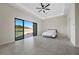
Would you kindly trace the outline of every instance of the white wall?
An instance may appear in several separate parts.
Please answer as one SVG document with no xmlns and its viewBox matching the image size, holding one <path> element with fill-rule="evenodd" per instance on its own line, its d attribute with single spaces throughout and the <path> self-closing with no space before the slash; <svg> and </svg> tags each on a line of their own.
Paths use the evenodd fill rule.
<svg viewBox="0 0 79 59">
<path fill-rule="evenodd" d="M 75 3 L 77 4 L 72 4 L 72 7 L 69 9 L 71 9 L 69 14 L 68 17 L 69 20 L 67 21 L 70 21 L 70 27 L 68 32 L 71 34 L 67 34 L 70 36 L 71 43 L 76 47 L 79 47 L 79 3 Z M 68 24 L 68 26 L 69 26 L 69 25 Z"/>
<path fill-rule="evenodd" d="M 41 32 L 41 28 L 40 30 L 41 26 L 40 23 L 41 25 L 41 21 L 39 19 L 28 12 L 24 13 L 26 12 L 22 12 L 22 11 L 17 9 L 13 7 L 8 5 L 9 4 L 0 4 L 0 44 L 5 44 L 6 43 L 15 41 L 15 31 L 14 33 L 15 29 L 14 25 L 15 27 L 14 22 L 14 18 L 16 17 L 22 19 L 27 20 L 38 23 L 38 36 Z"/>
<path fill-rule="evenodd" d="M 72 4 L 70 10 L 70 11 L 67 17 L 68 25 L 67 24 L 68 32 L 68 36 L 70 39 L 71 43 L 75 46 L 75 4 Z"/>
<path fill-rule="evenodd" d="M 67 37 L 67 17 L 65 16 L 62 16 L 53 18 L 49 19 L 46 19 L 42 21 L 42 27 L 43 25 L 42 30 L 42 32 L 47 31 L 49 29 L 57 29 L 59 34 L 57 35 L 60 36 Z"/>
<path fill-rule="evenodd" d="M 68 39 L 72 38 L 70 36 L 70 18 L 71 17 L 67 16 L 67 33 Z"/>
<path fill-rule="evenodd" d="M 76 44 L 75 42 L 76 47 L 79 47 L 79 3 L 76 3 L 75 6 L 75 20 L 76 32 L 76 38 L 75 40 Z"/>
</svg>

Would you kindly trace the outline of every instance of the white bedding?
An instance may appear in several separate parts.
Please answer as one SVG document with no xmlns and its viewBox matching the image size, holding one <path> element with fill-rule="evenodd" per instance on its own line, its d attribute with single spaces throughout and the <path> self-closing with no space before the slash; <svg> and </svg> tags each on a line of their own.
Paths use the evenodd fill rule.
<svg viewBox="0 0 79 59">
<path fill-rule="evenodd" d="M 49 30 L 47 31 L 42 33 L 42 37 L 43 36 L 55 37 L 57 34 L 56 30 Z"/>
</svg>

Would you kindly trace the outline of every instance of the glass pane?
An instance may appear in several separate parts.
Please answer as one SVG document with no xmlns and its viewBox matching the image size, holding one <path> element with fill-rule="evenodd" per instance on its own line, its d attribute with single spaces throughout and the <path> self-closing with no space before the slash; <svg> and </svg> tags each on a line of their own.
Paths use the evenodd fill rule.
<svg viewBox="0 0 79 59">
<path fill-rule="evenodd" d="M 16 19 L 16 40 L 22 39 L 23 37 L 23 20 Z"/>
<path fill-rule="evenodd" d="M 30 37 L 33 35 L 33 23 L 29 21 L 24 21 L 24 36 L 25 38 Z"/>
</svg>

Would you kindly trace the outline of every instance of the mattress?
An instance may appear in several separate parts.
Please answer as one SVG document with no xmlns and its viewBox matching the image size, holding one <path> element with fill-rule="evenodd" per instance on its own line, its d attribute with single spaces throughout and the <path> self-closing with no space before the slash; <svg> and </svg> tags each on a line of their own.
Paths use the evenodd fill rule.
<svg viewBox="0 0 79 59">
<path fill-rule="evenodd" d="M 58 36 L 57 35 L 57 31 L 55 30 L 49 30 L 47 31 L 42 33 L 42 36 L 54 37 Z"/>
</svg>

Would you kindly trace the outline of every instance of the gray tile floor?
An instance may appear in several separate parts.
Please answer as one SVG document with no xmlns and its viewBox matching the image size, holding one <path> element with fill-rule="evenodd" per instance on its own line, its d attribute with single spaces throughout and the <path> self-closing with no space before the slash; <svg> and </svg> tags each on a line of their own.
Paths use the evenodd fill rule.
<svg viewBox="0 0 79 59">
<path fill-rule="evenodd" d="M 67 38 L 58 38 L 54 39 L 50 38 L 46 38 L 41 36 L 35 36 L 37 37 L 33 37 L 27 38 L 23 40 L 16 41 L 15 43 L 11 43 L 0 46 L 0 55 L 74 55 L 79 54 L 79 48 L 77 48 L 73 47 L 73 46 Z"/>
</svg>

